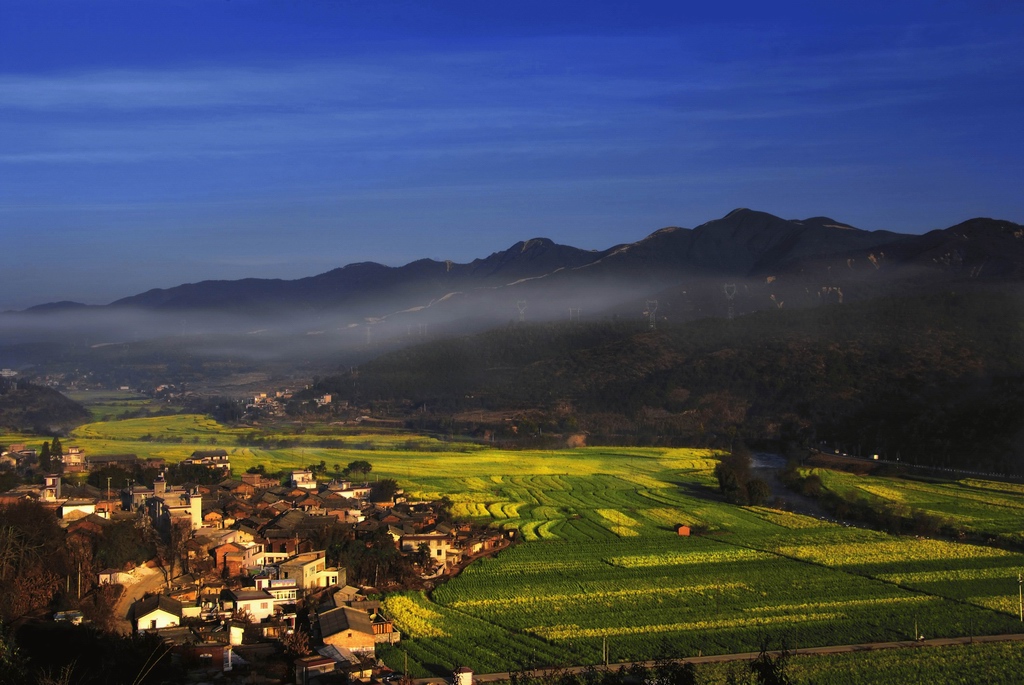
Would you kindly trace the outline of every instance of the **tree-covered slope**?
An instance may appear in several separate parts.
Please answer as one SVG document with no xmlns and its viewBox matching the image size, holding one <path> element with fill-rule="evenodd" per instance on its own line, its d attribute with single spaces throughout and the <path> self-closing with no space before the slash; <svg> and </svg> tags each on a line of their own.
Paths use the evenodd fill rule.
<svg viewBox="0 0 1024 685">
<path fill-rule="evenodd" d="M 15 382 L 4 379 L 0 381 L 0 427 L 11 430 L 44 433 L 59 433 L 89 420 L 89 413 L 82 405 L 69 399 L 55 390 L 25 382 Z"/>
<path fill-rule="evenodd" d="M 1015 467 L 1024 450 L 1024 334 L 1021 297 L 1007 294 L 949 292 L 914 298 L 895 298 L 797 311 L 765 311 L 731 320 L 709 319 L 652 331 L 614 322 L 585 325 L 513 325 L 478 335 L 436 342 L 388 354 L 348 374 L 322 380 L 313 391 L 332 391 L 357 403 L 384 400 L 435 413 L 473 410 L 539 410 L 553 417 L 571 415 L 575 424 L 595 434 L 623 437 L 672 436 L 695 443 L 718 444 L 740 438 L 810 445 L 823 441 L 843 450 L 927 463 L 992 468 Z"/>
</svg>

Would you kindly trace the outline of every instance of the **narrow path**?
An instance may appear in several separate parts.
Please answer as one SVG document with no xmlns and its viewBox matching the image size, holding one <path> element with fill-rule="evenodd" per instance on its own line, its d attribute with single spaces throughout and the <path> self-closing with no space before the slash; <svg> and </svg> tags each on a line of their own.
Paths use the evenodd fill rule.
<svg viewBox="0 0 1024 685">
<path fill-rule="evenodd" d="M 788 655 L 819 655 L 908 648 L 939 647 L 979 643 L 1002 642 L 1024 642 L 1024 633 L 1014 634 L 992 635 L 950 638 L 938 638 L 916 641 L 882 642 L 814 647 L 789 650 Z M 657 661 L 611 663 L 607 666 L 579 666 L 532 669 L 525 671 L 528 675 L 544 676 L 556 673 L 581 673 L 593 668 L 600 670 L 617 670 L 621 668 L 628 668 L 636 664 L 649 668 L 662 663 Z M 677 663 L 690 663 L 697 664 L 742 661 L 751 661 L 759 657 L 759 652 L 699 656 L 673 660 Z M 473 674 L 473 682 L 498 682 L 510 680 L 511 673 Z M 413 685 L 447 685 L 451 679 L 433 677 L 412 680 Z M 782 653 L 776 649 L 768 653 L 774 657 L 778 657 Z"/>
<path fill-rule="evenodd" d="M 129 635 L 132 631 L 131 623 L 127 619 L 128 610 L 132 603 L 147 593 L 155 593 L 160 591 L 164 586 L 163 574 L 158 569 L 149 567 L 144 564 L 135 568 L 132 573 L 133 582 L 124 584 L 124 592 L 115 606 L 114 613 L 117 620 L 117 624 L 122 634 Z"/>
</svg>

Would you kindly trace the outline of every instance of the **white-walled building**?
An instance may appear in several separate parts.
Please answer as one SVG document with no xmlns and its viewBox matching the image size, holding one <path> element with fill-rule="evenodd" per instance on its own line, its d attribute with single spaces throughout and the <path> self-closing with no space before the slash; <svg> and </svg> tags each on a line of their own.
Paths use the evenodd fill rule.
<svg viewBox="0 0 1024 685">
<path fill-rule="evenodd" d="M 317 483 L 314 474 L 308 470 L 293 470 L 291 473 L 291 478 L 290 482 L 292 487 L 315 490 L 317 487 Z"/>
<path fill-rule="evenodd" d="M 164 595 L 155 595 L 144 599 L 136 601 L 129 610 L 129 620 L 132 624 L 134 630 L 141 633 L 151 630 L 157 630 L 180 625 L 183 612 L 181 602 Z"/>
<path fill-rule="evenodd" d="M 291 579 L 295 581 L 298 588 L 305 590 L 327 587 L 345 582 L 346 574 L 345 569 L 331 568 L 326 567 L 325 551 L 316 551 L 298 555 L 278 565 L 279 574 L 281 579 Z"/>
</svg>

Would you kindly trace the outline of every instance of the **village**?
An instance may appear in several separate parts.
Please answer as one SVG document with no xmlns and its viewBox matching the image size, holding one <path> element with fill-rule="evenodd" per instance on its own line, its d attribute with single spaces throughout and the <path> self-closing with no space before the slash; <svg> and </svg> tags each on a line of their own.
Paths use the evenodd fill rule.
<svg viewBox="0 0 1024 685">
<path fill-rule="evenodd" d="M 361 460 L 328 480 L 325 468 L 295 469 L 275 479 L 256 469 L 232 479 L 229 454 L 224 450 L 197 450 L 181 464 L 213 476 L 208 483 L 169 483 L 162 460 L 140 460 L 134 455 L 88 455 L 74 445 L 54 454 L 41 484 L 23 484 L 0 494 L 0 506 L 34 501 L 50 510 L 66 533 L 69 548 L 92 550 L 109 529 L 127 521 L 139 535 L 155 541 L 156 555 L 144 563 L 92 569 L 87 578 L 67 578 L 69 589 L 77 582 L 79 598 L 91 592 L 113 601 L 112 620 L 105 628 L 126 634 L 155 634 L 194 677 L 243 678 L 245 682 L 341 683 L 395 677 L 376 657 L 376 646 L 402 640 L 381 602 L 385 592 L 411 588 L 431 589 L 475 559 L 508 546 L 512 534 L 450 520 L 448 500 L 410 501 L 392 479 L 356 482 L 373 468 Z M 113 467 L 132 474 L 157 471 L 151 485 L 127 479 L 126 487 L 101 489 L 90 485 L 70 486 L 60 476 Z M 40 461 L 35 449 L 12 444 L 0 457 L 0 468 L 23 469 Z M 55 613 L 54 621 L 79 624 L 89 619 L 78 609 Z"/>
</svg>

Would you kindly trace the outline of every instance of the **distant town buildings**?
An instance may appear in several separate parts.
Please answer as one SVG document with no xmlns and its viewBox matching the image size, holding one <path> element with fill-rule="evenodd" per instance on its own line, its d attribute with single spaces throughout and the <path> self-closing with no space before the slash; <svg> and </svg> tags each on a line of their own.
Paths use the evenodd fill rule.
<svg viewBox="0 0 1024 685">
<path fill-rule="evenodd" d="M 195 466 L 203 466 L 212 469 L 221 469 L 225 471 L 226 475 L 230 475 L 230 459 L 226 450 L 222 449 L 214 450 L 198 450 L 193 452 L 190 457 L 186 458 L 183 463 Z"/>
</svg>

